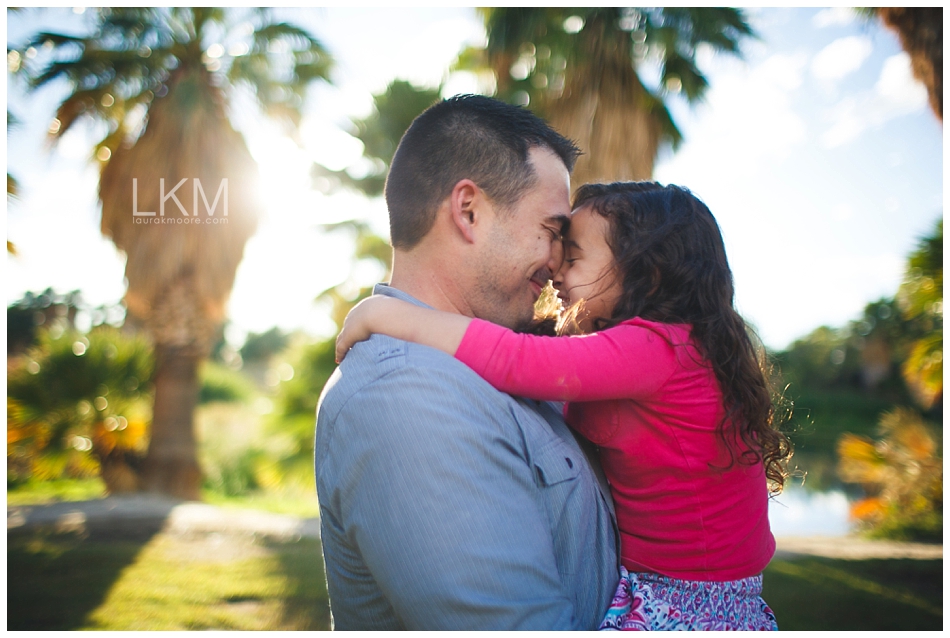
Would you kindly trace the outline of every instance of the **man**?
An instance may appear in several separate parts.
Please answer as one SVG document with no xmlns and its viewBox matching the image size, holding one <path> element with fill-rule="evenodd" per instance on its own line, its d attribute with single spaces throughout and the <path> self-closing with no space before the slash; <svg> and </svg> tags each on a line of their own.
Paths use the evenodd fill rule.
<svg viewBox="0 0 950 638">
<path fill-rule="evenodd" d="M 336 629 L 378 630 L 595 629 L 602 618 L 618 581 L 617 538 L 609 492 L 554 406 L 499 393 L 457 360 L 433 349 L 377 335 L 355 346 L 325 387 L 318 406 L 315 464 L 329 596 Z M 560 233 L 569 216 L 569 174 L 579 150 L 527 110 L 480 96 L 459 96 L 434 105 L 413 122 L 396 151 L 385 187 L 394 256 L 391 284 L 377 286 L 375 292 L 446 311 L 484 319 L 516 329 L 531 323 L 534 303 L 561 260 Z"/>
</svg>

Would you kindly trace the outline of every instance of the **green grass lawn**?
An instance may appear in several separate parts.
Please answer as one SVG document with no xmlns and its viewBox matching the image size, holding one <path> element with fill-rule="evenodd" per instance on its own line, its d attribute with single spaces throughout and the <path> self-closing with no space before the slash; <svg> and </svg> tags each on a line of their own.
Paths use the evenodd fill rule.
<svg viewBox="0 0 950 638">
<path fill-rule="evenodd" d="M 8 630 L 316 630 L 329 628 L 329 610 L 319 541 L 306 539 L 287 543 L 267 542 L 247 537 L 217 534 L 173 535 L 161 534 L 136 540 L 82 538 L 75 535 L 14 534 L 8 538 Z M 854 561 L 804 557 L 776 560 L 766 569 L 763 596 L 775 611 L 781 630 L 942 630 L 942 560 L 874 560 Z"/>
<path fill-rule="evenodd" d="M 85 479 L 59 479 L 48 481 L 32 481 L 12 487 L 8 485 L 7 494 L 7 505 L 37 505 L 63 501 L 78 501 L 104 498 L 106 494 L 105 483 L 99 478 L 89 478 Z"/>
<path fill-rule="evenodd" d="M 230 509 L 252 509 L 305 518 L 314 518 L 319 517 L 319 505 L 314 487 L 314 492 L 308 494 L 295 491 L 271 492 L 254 492 L 240 496 L 226 496 L 206 490 L 202 494 L 203 502 L 220 507 Z"/>
<path fill-rule="evenodd" d="M 8 630 L 317 630 L 329 628 L 329 608 L 319 541 L 307 539 L 285 543 L 265 542 L 251 537 L 214 534 L 186 536 L 160 534 L 140 540 L 84 539 L 74 535 L 13 535 L 8 540 Z"/>
<path fill-rule="evenodd" d="M 763 597 L 775 612 L 780 630 L 943 630 L 943 560 L 840 560 L 812 557 L 794 559 L 775 559 L 764 572 Z"/>
</svg>

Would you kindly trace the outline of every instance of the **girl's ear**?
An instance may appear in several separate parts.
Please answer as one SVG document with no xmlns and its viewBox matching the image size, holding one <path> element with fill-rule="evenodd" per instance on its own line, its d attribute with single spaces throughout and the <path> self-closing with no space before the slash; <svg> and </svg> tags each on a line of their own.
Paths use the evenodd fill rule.
<svg viewBox="0 0 950 638">
<path fill-rule="evenodd" d="M 464 179 L 456 183 L 450 195 L 450 213 L 453 224 L 468 243 L 475 243 L 475 227 L 480 221 L 480 203 L 484 197 L 477 185 L 469 179 Z"/>
</svg>

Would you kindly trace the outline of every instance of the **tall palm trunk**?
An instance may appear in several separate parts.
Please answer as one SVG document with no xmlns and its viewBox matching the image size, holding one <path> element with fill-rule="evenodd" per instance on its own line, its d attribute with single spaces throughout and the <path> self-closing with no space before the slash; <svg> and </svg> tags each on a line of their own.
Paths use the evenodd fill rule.
<svg viewBox="0 0 950 638">
<path fill-rule="evenodd" d="M 141 486 L 144 491 L 157 492 L 195 501 L 200 497 L 201 472 L 196 455 L 196 443 L 194 431 L 194 413 L 198 397 L 198 381 L 197 374 L 200 356 L 186 348 L 157 344 L 154 383 L 156 399 L 153 412 L 152 433 L 148 451 L 141 473 Z"/>
<path fill-rule="evenodd" d="M 544 104 L 543 109 L 553 127 L 576 142 L 585 153 L 577 162 L 572 177 L 575 186 L 594 181 L 642 180 L 651 179 L 662 130 L 661 122 L 653 115 L 654 101 L 643 86 L 631 62 L 630 38 L 610 37 L 604 20 L 598 17 L 584 27 L 582 45 L 585 49 L 584 54 L 577 57 L 585 62 L 575 65 L 566 79 L 563 95 Z"/>
<path fill-rule="evenodd" d="M 256 165 L 240 135 L 232 129 L 225 115 L 223 96 L 203 68 L 182 66 L 174 71 L 165 96 L 157 98 L 150 109 L 146 129 L 131 147 L 119 147 L 101 174 L 102 230 L 127 254 L 126 273 L 128 284 L 125 300 L 129 314 L 139 320 L 154 341 L 156 352 L 153 418 L 149 448 L 139 480 L 139 488 L 187 499 L 199 497 L 201 474 L 197 459 L 194 414 L 199 389 L 197 371 L 200 361 L 208 355 L 225 315 L 226 305 L 246 242 L 255 229 L 261 206 L 255 189 Z M 213 215 L 197 190 L 199 182 L 212 200 L 219 188 L 224 189 Z M 162 221 L 161 210 L 166 220 L 198 223 L 143 225 L 133 212 L 150 211 L 146 221 Z M 181 209 L 166 194 L 181 182 L 177 195 Z"/>
</svg>

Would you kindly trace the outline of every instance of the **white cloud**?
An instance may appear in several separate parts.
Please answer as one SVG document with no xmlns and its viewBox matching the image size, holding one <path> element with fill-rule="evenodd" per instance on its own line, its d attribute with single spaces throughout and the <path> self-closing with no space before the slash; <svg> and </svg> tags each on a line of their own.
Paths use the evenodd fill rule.
<svg viewBox="0 0 950 638">
<path fill-rule="evenodd" d="M 786 91 L 790 91 L 799 88 L 803 81 L 803 70 L 805 63 L 805 58 L 804 54 L 790 55 L 775 54 L 768 58 L 754 70 L 752 79 L 756 82 L 765 82 Z"/>
<path fill-rule="evenodd" d="M 851 36 L 835 40 L 816 54 L 812 62 L 811 69 L 814 76 L 823 80 L 837 80 L 860 68 L 863 63 L 871 54 L 873 50 L 873 46 L 869 38 L 861 36 Z"/>
<path fill-rule="evenodd" d="M 843 100 L 834 107 L 830 115 L 831 126 L 822 137 L 822 143 L 827 148 L 835 148 L 854 140 L 869 128 L 880 126 L 890 119 L 925 109 L 927 104 L 927 93 L 925 88 L 913 78 L 909 56 L 902 52 L 888 58 L 884 63 L 879 79 L 872 90 Z"/>
<path fill-rule="evenodd" d="M 764 158 L 784 158 L 805 139 L 806 125 L 791 104 L 790 94 L 800 86 L 807 58 L 804 54 L 772 55 L 752 69 L 736 66 L 729 72 L 716 76 L 704 104 L 695 114 L 696 119 L 687 132 L 689 142 L 670 162 L 658 167 L 658 175 L 669 171 L 674 174 L 687 165 L 703 165 L 712 162 L 729 161 L 736 171 L 754 173 L 762 166 Z"/>
<path fill-rule="evenodd" d="M 867 127 L 867 122 L 858 108 L 858 101 L 854 98 L 848 97 L 837 104 L 832 110 L 830 117 L 834 123 L 822 136 L 822 143 L 827 148 L 836 148 L 858 137 Z"/>
<path fill-rule="evenodd" d="M 812 19 L 812 24 L 819 29 L 831 26 L 845 26 L 851 24 L 857 17 L 856 13 L 852 8 L 846 7 L 837 7 L 822 10 L 815 14 Z"/>
<path fill-rule="evenodd" d="M 884 63 L 880 77 L 875 86 L 876 96 L 882 101 L 896 109 L 905 112 L 911 112 L 926 106 L 928 98 L 926 88 L 913 77 L 910 59 L 908 53 L 902 52 L 888 58 Z"/>
</svg>

